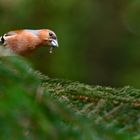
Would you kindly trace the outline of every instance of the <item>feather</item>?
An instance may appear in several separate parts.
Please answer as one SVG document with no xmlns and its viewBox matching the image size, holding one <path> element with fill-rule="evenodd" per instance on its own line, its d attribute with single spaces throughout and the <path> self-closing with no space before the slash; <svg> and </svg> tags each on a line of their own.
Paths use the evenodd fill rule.
<svg viewBox="0 0 140 140">
<path fill-rule="evenodd" d="M 3 36 L 1 36 L 0 39 L 0 44 L 4 44 L 5 40 Z"/>
</svg>

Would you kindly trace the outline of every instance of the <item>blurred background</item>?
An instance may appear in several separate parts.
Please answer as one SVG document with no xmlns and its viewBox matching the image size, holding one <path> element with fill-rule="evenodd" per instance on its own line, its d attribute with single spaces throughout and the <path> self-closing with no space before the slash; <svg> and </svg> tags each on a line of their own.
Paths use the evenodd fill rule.
<svg viewBox="0 0 140 140">
<path fill-rule="evenodd" d="M 67 79 L 79 81 L 89 84 L 119 87 L 126 85 L 130 85 L 139 88 L 140 86 L 140 15 L 140 1 L 138 0 L 99 0 L 30 0 L 0 0 L 0 35 L 10 30 L 24 28 L 32 29 L 49 28 L 56 32 L 59 42 L 60 47 L 53 52 L 53 54 L 49 54 L 49 50 L 46 48 L 41 48 L 29 59 L 34 67 L 50 77 L 55 78 Z"/>
</svg>

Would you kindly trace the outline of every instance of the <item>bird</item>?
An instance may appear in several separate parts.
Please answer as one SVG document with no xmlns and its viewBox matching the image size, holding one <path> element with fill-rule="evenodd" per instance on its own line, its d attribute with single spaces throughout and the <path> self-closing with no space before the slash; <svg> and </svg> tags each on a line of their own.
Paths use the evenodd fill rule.
<svg viewBox="0 0 140 140">
<path fill-rule="evenodd" d="M 56 34 L 51 30 L 49 29 L 19 29 L 21 30 L 16 30 L 10 31 L 6 33 L 0 37 L 0 44 L 6 48 L 10 49 L 13 53 L 20 55 L 25 56 L 32 53 L 33 52 L 42 46 L 46 46 L 50 48 L 50 52 L 51 54 L 53 49 L 59 47 L 58 42 Z"/>
</svg>

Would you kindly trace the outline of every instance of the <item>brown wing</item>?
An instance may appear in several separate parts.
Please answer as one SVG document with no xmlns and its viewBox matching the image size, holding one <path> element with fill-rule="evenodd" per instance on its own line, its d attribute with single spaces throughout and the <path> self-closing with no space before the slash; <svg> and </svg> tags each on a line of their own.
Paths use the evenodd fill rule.
<svg viewBox="0 0 140 140">
<path fill-rule="evenodd" d="M 6 37 L 6 36 L 10 36 L 18 34 L 22 32 L 24 30 L 14 30 L 16 31 L 11 31 L 3 35 Z"/>
</svg>

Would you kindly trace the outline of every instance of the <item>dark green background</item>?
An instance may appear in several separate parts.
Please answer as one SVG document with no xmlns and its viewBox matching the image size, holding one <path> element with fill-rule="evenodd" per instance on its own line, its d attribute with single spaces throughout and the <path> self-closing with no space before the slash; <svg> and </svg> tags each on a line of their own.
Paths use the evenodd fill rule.
<svg viewBox="0 0 140 140">
<path fill-rule="evenodd" d="M 140 87 L 140 0 L 0 0 L 0 33 L 2 34 L 10 30 L 24 28 L 38 29 L 39 28 L 48 28 L 54 30 L 58 37 L 60 48 L 56 50 L 53 54 L 49 54 L 48 48 L 42 48 L 35 53 L 31 58 L 29 58 L 35 68 L 48 75 L 51 77 L 66 79 L 78 80 L 85 83 L 113 86 L 119 86 L 130 85 L 136 87 Z"/>
</svg>

